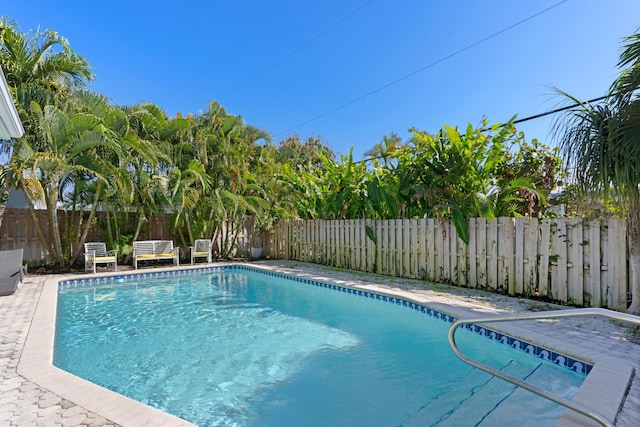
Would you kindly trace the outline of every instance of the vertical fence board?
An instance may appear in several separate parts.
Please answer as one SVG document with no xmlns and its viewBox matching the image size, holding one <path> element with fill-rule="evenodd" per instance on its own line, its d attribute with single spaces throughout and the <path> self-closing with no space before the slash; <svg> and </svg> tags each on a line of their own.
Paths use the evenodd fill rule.
<svg viewBox="0 0 640 427">
<path fill-rule="evenodd" d="M 344 220 L 334 220 L 334 232 L 336 247 L 335 259 L 334 266 L 341 268 L 344 266 L 342 261 L 343 257 L 344 233 Z"/>
<path fill-rule="evenodd" d="M 317 245 L 318 253 L 316 258 L 318 263 L 322 263 L 325 256 L 324 252 L 325 250 L 326 235 L 325 232 L 325 221 L 321 220 L 316 220 L 318 237 L 318 243 Z"/>
<path fill-rule="evenodd" d="M 363 261 L 365 257 L 363 256 L 362 247 L 363 243 L 361 233 L 362 225 L 360 219 L 356 219 L 354 222 L 354 252 L 352 256 L 353 262 L 353 269 L 361 271 L 367 270 L 363 266 Z"/>
<path fill-rule="evenodd" d="M 345 220 L 346 229 L 347 231 L 345 241 L 345 246 L 344 250 L 345 256 L 345 268 L 349 269 L 353 269 L 353 251 L 355 243 L 354 238 L 355 227 L 354 226 L 354 220 Z"/>
<path fill-rule="evenodd" d="M 350 235 L 351 241 L 350 248 L 350 264 L 349 268 L 352 269 L 359 270 L 359 251 L 360 247 L 359 232 L 358 220 L 354 219 L 350 221 Z"/>
<path fill-rule="evenodd" d="M 369 271 L 370 259 L 370 254 L 369 245 L 370 241 L 366 234 L 366 230 L 368 223 L 366 219 L 360 219 L 358 228 L 359 232 L 361 259 L 361 263 L 360 267 L 361 271 Z"/>
<path fill-rule="evenodd" d="M 513 262 L 513 234 L 512 225 L 508 222 L 509 218 L 500 217 L 497 221 L 498 233 L 498 278 L 497 289 L 510 295 L 513 294 L 511 287 L 512 276 L 513 270 L 512 266 Z"/>
<path fill-rule="evenodd" d="M 496 290 L 498 289 L 498 223 L 496 219 L 487 223 L 488 227 L 487 234 L 487 243 L 488 247 L 487 252 L 487 283 L 489 288 Z"/>
<path fill-rule="evenodd" d="M 333 266 L 342 267 L 342 261 L 341 263 L 342 253 L 342 246 L 344 238 L 343 231 L 343 227 L 340 220 L 333 220 L 334 230 L 333 229 L 334 238 L 335 252 L 333 256 L 334 258 Z"/>
<path fill-rule="evenodd" d="M 442 246 L 442 258 L 443 262 L 442 271 L 442 281 L 446 283 L 451 283 L 451 268 L 450 245 L 451 247 L 450 238 L 450 225 L 448 221 L 439 220 L 439 225 L 443 239 Z"/>
<path fill-rule="evenodd" d="M 445 247 L 445 252 L 448 248 L 448 254 L 449 266 L 448 270 L 449 278 L 449 283 L 453 284 L 458 285 L 457 280 L 457 235 L 454 223 L 452 222 L 448 222 L 447 238 L 449 243 L 447 247 Z"/>
<path fill-rule="evenodd" d="M 601 250 L 600 255 L 601 270 L 600 273 L 600 283 L 601 293 L 603 300 L 603 307 L 610 308 L 609 293 L 609 226 L 609 218 L 605 218 L 601 220 L 600 239 Z"/>
<path fill-rule="evenodd" d="M 409 236 L 410 234 L 410 248 L 409 252 L 410 264 L 410 273 L 409 277 L 414 278 L 414 279 L 419 277 L 418 258 L 420 254 L 420 249 L 418 238 L 419 238 L 418 221 L 417 219 L 411 219 L 409 223 L 410 229 Z"/>
<path fill-rule="evenodd" d="M 515 221 L 514 246 L 515 255 L 514 260 L 514 289 L 515 293 L 520 295 L 524 293 L 525 271 L 524 254 L 525 244 L 524 240 L 525 236 L 524 224 L 525 218 L 516 218 Z"/>
<path fill-rule="evenodd" d="M 588 279 L 586 291 L 590 299 L 590 307 L 602 307 L 604 300 L 600 288 L 601 263 L 600 250 L 600 221 L 596 220 L 589 221 L 588 248 L 589 253 L 588 262 Z"/>
<path fill-rule="evenodd" d="M 411 277 L 411 261 L 410 257 L 411 245 L 411 233 L 410 225 L 411 221 L 408 219 L 403 219 L 401 222 L 403 240 L 402 243 L 402 277 Z"/>
<path fill-rule="evenodd" d="M 310 258 L 311 252 L 311 223 L 307 221 L 302 221 L 301 223 L 302 235 L 303 239 L 302 246 L 302 258 L 307 262 L 311 261 L 311 256 Z"/>
<path fill-rule="evenodd" d="M 390 275 L 395 275 L 395 248 L 396 244 L 395 227 L 395 220 L 388 220 L 387 223 L 387 266 L 385 274 Z"/>
<path fill-rule="evenodd" d="M 548 296 L 550 292 L 549 264 L 550 260 L 551 224 L 551 220 L 545 219 L 539 223 L 540 231 L 540 237 L 538 243 L 538 294 L 541 296 Z"/>
<path fill-rule="evenodd" d="M 488 283 L 487 274 L 487 221 L 483 218 L 476 218 L 477 241 L 476 245 L 477 279 L 477 286 L 481 288 L 486 288 Z"/>
<path fill-rule="evenodd" d="M 427 279 L 427 245 L 426 241 L 427 237 L 427 221 L 424 217 L 418 220 L 418 262 L 417 268 L 418 270 L 418 278 L 423 279 Z"/>
<path fill-rule="evenodd" d="M 313 262 L 319 263 L 321 258 L 322 239 L 321 230 L 321 220 L 315 220 L 312 222 L 314 239 L 313 244 Z"/>
<path fill-rule="evenodd" d="M 299 228 L 301 240 L 300 249 L 300 257 L 307 262 L 309 261 L 309 251 L 310 253 L 309 247 L 310 235 L 309 237 L 310 229 L 308 221 L 299 221 Z"/>
<path fill-rule="evenodd" d="M 384 274 L 391 275 L 395 275 L 395 249 L 396 245 L 395 226 L 395 220 L 388 220 L 387 223 L 387 260 L 386 273 Z"/>
<path fill-rule="evenodd" d="M 367 227 L 375 233 L 375 229 L 374 220 L 366 219 L 363 224 L 364 230 L 363 229 L 364 237 L 366 242 L 365 246 L 366 254 L 366 265 L 365 272 L 374 272 L 375 256 L 375 246 L 373 241 L 367 237 L 366 231 Z"/>
<path fill-rule="evenodd" d="M 457 242 L 457 258 L 458 286 L 466 286 L 468 279 L 467 277 L 468 273 L 467 259 L 468 257 L 468 247 L 463 240 L 459 238 L 456 231 L 455 235 Z"/>
<path fill-rule="evenodd" d="M 619 304 L 619 295 L 618 288 L 619 286 L 616 269 L 616 261 L 617 255 L 614 250 L 617 246 L 616 238 L 618 231 L 617 231 L 619 224 L 615 221 L 609 218 L 608 223 L 608 260 L 607 264 L 608 276 L 608 308 L 615 309 Z"/>
<path fill-rule="evenodd" d="M 441 219 L 439 219 L 434 222 L 435 255 L 435 270 L 434 281 L 441 283 L 446 282 L 445 269 L 445 258 L 447 258 L 445 252 L 445 234 L 446 232 Z"/>
<path fill-rule="evenodd" d="M 631 289 L 627 265 L 628 255 L 627 251 L 628 247 L 627 242 L 627 224 L 625 219 L 619 218 L 615 219 L 620 222 L 619 232 L 617 238 L 618 245 L 616 251 L 618 255 L 616 260 L 617 262 L 618 279 L 620 284 L 619 289 L 619 306 L 613 310 L 624 312 L 627 310 L 627 302 L 630 302 L 631 298 Z"/>
<path fill-rule="evenodd" d="M 437 274 L 436 257 L 436 251 L 435 220 L 432 218 L 427 219 L 426 238 L 427 264 L 427 280 L 432 281 L 436 281 Z"/>
<path fill-rule="evenodd" d="M 609 218 L 609 234 L 608 238 L 609 258 L 608 266 L 609 276 L 609 308 L 614 310 L 625 311 L 627 303 L 626 290 L 627 275 L 626 272 L 626 252 L 627 248 L 626 239 L 626 226 L 624 222 L 616 218 Z"/>
<path fill-rule="evenodd" d="M 331 253 L 331 263 L 329 264 L 335 267 L 338 266 L 340 257 L 340 243 L 338 237 L 339 232 L 338 225 L 339 221 L 336 219 L 331 220 L 331 237 L 333 249 Z"/>
<path fill-rule="evenodd" d="M 378 224 L 380 232 L 379 242 L 380 248 L 380 260 L 378 273 L 383 274 L 387 274 L 387 250 L 388 244 L 387 242 L 388 238 L 387 227 L 388 221 L 383 220 L 379 220 Z"/>
<path fill-rule="evenodd" d="M 376 220 L 375 222 L 376 248 L 376 268 L 375 272 L 381 274 L 382 274 L 383 270 L 383 252 L 384 248 L 383 239 L 384 238 L 383 233 L 383 220 Z"/>
<path fill-rule="evenodd" d="M 525 295 L 534 295 L 538 279 L 537 275 L 538 247 L 538 230 L 539 222 L 537 218 L 529 218 L 526 222 L 525 231 L 525 235 L 523 243 L 524 247 L 524 278 L 524 291 Z"/>
<path fill-rule="evenodd" d="M 552 279 L 551 290 L 553 298 L 566 303 L 568 294 L 567 285 L 567 236 L 566 219 L 562 218 L 555 218 L 555 232 L 552 238 L 552 255 L 556 261 L 552 263 Z"/>
<path fill-rule="evenodd" d="M 395 236 L 393 250 L 394 258 L 392 272 L 394 277 L 400 277 L 402 274 L 402 219 L 396 219 L 393 223 L 393 232 Z"/>
<path fill-rule="evenodd" d="M 331 258 L 333 253 L 332 242 L 332 224 L 331 220 L 322 220 L 323 227 L 324 239 L 323 262 L 323 264 L 327 265 L 331 265 Z"/>
<path fill-rule="evenodd" d="M 342 239 L 341 242 L 341 257 L 342 263 L 341 267 L 349 269 L 349 251 L 350 237 L 351 229 L 349 220 L 341 220 L 340 226 Z"/>
<path fill-rule="evenodd" d="M 476 218 L 470 218 L 468 226 L 469 232 L 468 257 L 468 273 L 467 286 L 471 288 L 475 288 L 478 284 L 477 271 L 478 260 L 477 251 L 477 237 L 478 231 L 477 229 Z"/>
<path fill-rule="evenodd" d="M 578 305 L 582 305 L 584 300 L 584 280 L 583 257 L 583 249 L 584 243 L 582 221 L 576 218 L 567 219 L 567 239 L 568 249 L 567 253 L 568 283 L 567 301 L 571 301 Z"/>
</svg>

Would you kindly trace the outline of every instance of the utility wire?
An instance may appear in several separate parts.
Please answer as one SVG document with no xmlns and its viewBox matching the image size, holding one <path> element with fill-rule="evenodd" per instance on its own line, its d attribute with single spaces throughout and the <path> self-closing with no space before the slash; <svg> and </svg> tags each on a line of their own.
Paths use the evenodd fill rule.
<svg viewBox="0 0 640 427">
<path fill-rule="evenodd" d="M 574 108 L 585 104 L 589 104 L 595 102 L 603 100 L 610 96 L 602 96 L 596 98 L 566 106 L 545 112 L 524 118 L 515 120 L 511 123 L 516 124 L 539 118 L 560 112 Z M 381 159 L 389 157 L 392 154 L 385 154 L 387 155 L 382 155 L 371 157 L 361 160 L 353 162 L 355 164 L 364 163 L 369 161 Z M 478 130 L 481 132 L 486 132 L 492 129 L 486 128 Z M 507 123 L 499 125 L 499 128 L 505 127 Z"/>
<path fill-rule="evenodd" d="M 331 26 L 324 30 L 308 41 L 281 58 L 268 67 L 233 90 L 221 98 L 223 100 L 236 93 L 279 65 L 287 60 L 326 34 L 363 9 L 375 0 L 369 0 L 347 15 L 342 18 Z"/>
<path fill-rule="evenodd" d="M 484 38 L 458 50 L 431 63 L 421 68 L 369 92 L 355 98 L 328 111 L 277 134 L 276 137 L 284 135 L 296 129 L 319 119 L 364 99 L 387 88 L 396 84 L 447 60 L 471 49 L 512 29 L 545 13 L 567 2 L 569 0 L 562 0 L 547 8 L 498 31 Z"/>
<path fill-rule="evenodd" d="M 574 104 L 559 108 L 549 111 L 521 119 L 514 120 L 512 124 L 516 124 L 543 117 L 549 115 L 564 111 L 585 104 L 596 102 L 608 98 L 608 96 L 602 96 L 597 98 L 596 98 L 583 102 Z M 501 125 L 502 127 L 506 125 Z"/>
</svg>

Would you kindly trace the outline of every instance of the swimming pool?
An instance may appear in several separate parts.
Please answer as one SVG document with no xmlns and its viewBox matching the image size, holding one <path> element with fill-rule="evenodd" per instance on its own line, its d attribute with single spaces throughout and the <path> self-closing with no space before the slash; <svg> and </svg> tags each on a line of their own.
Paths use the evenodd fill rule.
<svg viewBox="0 0 640 427">
<path fill-rule="evenodd" d="M 449 317 L 409 301 L 349 288 L 307 280 L 304 284 L 275 274 L 267 275 L 245 267 L 228 267 L 198 271 L 174 271 L 162 278 L 152 274 L 108 278 L 60 283 L 54 364 L 91 381 L 201 425 L 457 425 L 457 420 L 475 417 L 487 426 L 509 414 L 511 422 L 553 424 L 563 409 L 501 382 L 454 359 L 446 341 Z M 460 335 L 460 343 L 467 353 L 570 397 L 582 381 L 589 367 L 565 360 L 568 366 L 582 368 L 581 374 L 469 333 Z M 531 351 L 544 357 L 543 349 L 536 348 Z M 506 342 L 509 337 L 495 337 Z"/>
</svg>

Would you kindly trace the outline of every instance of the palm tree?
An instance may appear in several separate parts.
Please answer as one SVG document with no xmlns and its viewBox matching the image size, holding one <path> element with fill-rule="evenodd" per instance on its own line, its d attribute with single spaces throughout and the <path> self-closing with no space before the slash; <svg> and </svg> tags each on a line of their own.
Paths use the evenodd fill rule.
<svg viewBox="0 0 640 427">
<path fill-rule="evenodd" d="M 640 87 L 640 33 L 624 38 L 624 44 L 618 65 L 622 69 L 619 76 L 610 87 L 608 97 L 600 103 L 594 104 L 583 103 L 561 91 L 561 95 L 576 105 L 555 121 L 553 130 L 561 148 L 566 168 L 574 171 L 576 182 L 582 194 L 598 198 L 607 197 L 613 192 L 620 203 L 624 204 L 627 210 L 628 229 L 630 242 L 630 266 L 633 274 L 632 297 L 628 312 L 636 315 L 640 314 L 640 175 L 638 168 L 640 162 L 640 99 L 637 92 Z"/>
<path fill-rule="evenodd" d="M 36 101 L 41 105 L 53 102 L 54 98 L 60 99 L 74 89 L 83 89 L 86 83 L 93 78 L 90 67 L 86 59 L 76 53 L 71 49 L 67 40 L 56 32 L 51 30 L 37 30 L 31 35 L 17 32 L 15 24 L 3 17 L 0 21 L 0 59 L 8 85 L 14 91 L 13 95 L 17 97 L 19 105 L 27 112 L 31 101 Z"/>
<path fill-rule="evenodd" d="M 30 36 L 17 31 L 15 24 L 3 17 L 0 21 L 0 62 L 25 129 L 24 137 L 33 148 L 38 146 L 38 131 L 35 124 L 30 121 L 30 105 L 35 100 L 41 107 L 54 102 L 58 102 L 65 98 L 71 90 L 81 88 L 93 77 L 88 62 L 71 49 L 66 39 L 52 30 L 38 31 Z M 10 189 L 16 185 L 15 177 L 6 170 L 6 166 L 0 166 L 4 172 L 4 181 L 0 187 L 0 225 Z M 0 153 L 10 156 L 13 149 L 13 140 L 0 140 Z"/>
<path fill-rule="evenodd" d="M 125 114 L 124 123 L 120 131 L 123 143 L 135 147 L 129 154 L 127 158 L 127 164 L 122 166 L 121 171 L 128 175 L 129 187 L 121 196 L 120 201 L 123 206 L 115 206 L 114 213 L 121 207 L 137 214 L 136 226 L 131 239 L 136 240 L 142 231 L 144 225 L 153 215 L 169 205 L 167 171 L 172 167 L 171 152 L 171 145 L 168 141 L 167 133 L 170 128 L 170 121 L 164 112 L 154 104 L 146 103 L 122 108 Z"/>
<path fill-rule="evenodd" d="M 398 151 L 404 148 L 404 145 L 401 137 L 394 132 L 392 132 L 387 136 L 385 135 L 380 142 L 375 144 L 374 146 L 363 154 L 364 157 L 374 159 L 382 158 L 385 165 L 389 164 Z"/>
<path fill-rule="evenodd" d="M 209 178 L 206 174 L 204 167 L 198 160 L 193 158 L 186 169 L 181 169 L 177 167 L 173 167 L 169 172 L 168 179 L 169 200 L 173 209 L 172 220 L 173 228 L 180 238 L 182 247 L 186 248 L 190 245 L 198 238 L 203 237 L 194 233 L 192 218 L 192 213 L 200 202 L 202 194 L 207 191 L 209 183 Z M 187 236 L 185 237 L 182 228 L 186 228 Z"/>
<path fill-rule="evenodd" d="M 24 191 L 39 238 L 47 248 L 51 258 L 57 265 L 65 266 L 74 261 L 89 231 L 91 220 L 95 214 L 102 188 L 113 184 L 112 175 L 113 168 L 103 151 L 109 150 L 123 155 L 119 144 L 115 142 L 115 134 L 106 127 L 102 116 L 103 112 L 108 110 L 107 100 L 99 95 L 86 92 L 75 92 L 73 98 L 75 107 L 71 110 L 67 109 L 63 110 L 53 105 L 40 106 L 35 100 L 31 105 L 31 120 L 39 131 L 35 145 L 29 138 L 23 137 L 16 140 L 16 146 L 9 165 L 20 187 Z M 82 230 L 78 230 L 76 241 L 71 242 L 76 250 L 75 254 L 68 253 L 60 233 L 58 210 L 63 187 L 78 177 L 95 182 L 94 195 L 89 207 L 89 217 Z M 47 235 L 34 210 L 34 204 L 42 199 L 47 207 L 46 229 L 52 234 Z"/>
</svg>

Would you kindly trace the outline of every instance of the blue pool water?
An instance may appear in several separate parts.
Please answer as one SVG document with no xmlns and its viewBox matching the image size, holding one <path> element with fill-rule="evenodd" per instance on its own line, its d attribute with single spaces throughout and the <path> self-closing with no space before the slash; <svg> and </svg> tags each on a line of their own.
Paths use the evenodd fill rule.
<svg viewBox="0 0 640 427">
<path fill-rule="evenodd" d="M 406 307 L 244 269 L 232 268 L 212 273 L 84 286 L 59 290 L 54 364 L 76 375 L 201 426 L 369 426 L 480 425 L 553 425 L 563 408 L 513 387 L 459 361 L 448 347 L 447 334 L 450 324 Z M 459 345 L 468 354 L 570 399 L 584 379 L 583 375 L 463 330 L 458 332 Z"/>
</svg>

